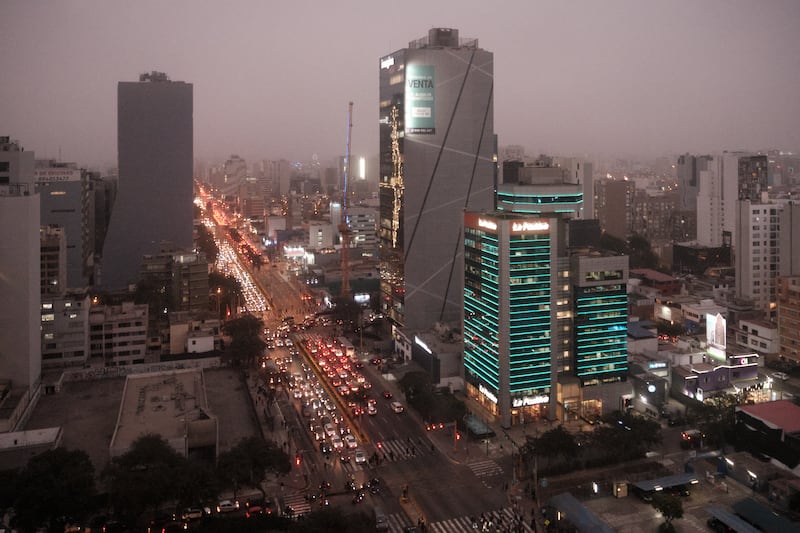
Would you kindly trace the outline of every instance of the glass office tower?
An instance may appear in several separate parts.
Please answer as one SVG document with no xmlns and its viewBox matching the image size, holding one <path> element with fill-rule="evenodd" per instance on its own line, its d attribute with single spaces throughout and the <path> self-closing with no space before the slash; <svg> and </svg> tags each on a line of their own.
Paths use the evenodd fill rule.
<svg viewBox="0 0 800 533">
<path fill-rule="evenodd" d="M 555 398 L 553 386 L 558 368 L 554 355 L 568 346 L 569 294 L 568 280 L 564 278 L 566 221 L 557 216 L 532 218 L 528 216 L 501 212 L 485 213 L 469 212 L 464 217 L 464 362 L 467 393 L 500 419 L 503 426 L 511 426 L 513 417 L 524 414 L 527 419 L 546 416 Z"/>
<path fill-rule="evenodd" d="M 138 82 L 119 82 L 118 87 L 118 147 L 119 181 L 103 251 L 102 266 L 99 283 L 104 288 L 113 290 L 125 288 L 138 280 L 139 267 L 145 254 L 158 253 L 163 240 L 169 242 L 177 249 L 191 250 L 193 225 L 193 85 L 188 83 L 172 81 L 163 73 L 153 72 L 141 75 Z"/>
<path fill-rule="evenodd" d="M 379 248 L 383 310 L 394 326 L 413 331 L 429 329 L 437 322 L 459 323 L 461 315 L 461 288 L 464 280 L 461 265 L 462 221 L 465 210 L 492 209 L 495 176 L 493 118 L 493 54 L 478 47 L 477 39 L 460 39 L 456 29 L 434 28 L 424 38 L 411 42 L 409 46 L 381 58 L 379 63 L 380 197 Z"/>
</svg>

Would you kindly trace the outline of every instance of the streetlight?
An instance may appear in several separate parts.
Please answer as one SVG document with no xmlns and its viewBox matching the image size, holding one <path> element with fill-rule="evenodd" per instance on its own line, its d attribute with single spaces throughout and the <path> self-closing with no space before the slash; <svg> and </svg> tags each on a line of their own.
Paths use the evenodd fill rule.
<svg viewBox="0 0 800 533">
<path fill-rule="evenodd" d="M 219 318 L 221 315 L 221 306 L 220 302 L 221 298 L 221 288 L 217 287 L 216 291 L 217 299 L 217 317 Z"/>
</svg>

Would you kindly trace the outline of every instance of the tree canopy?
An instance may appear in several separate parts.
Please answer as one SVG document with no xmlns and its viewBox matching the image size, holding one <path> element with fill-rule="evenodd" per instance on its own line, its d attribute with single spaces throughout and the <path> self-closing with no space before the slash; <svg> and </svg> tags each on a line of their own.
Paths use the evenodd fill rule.
<svg viewBox="0 0 800 533">
<path fill-rule="evenodd" d="M 243 364 L 252 366 L 264 352 L 266 345 L 261 334 L 264 327 L 263 321 L 252 314 L 245 314 L 238 318 L 225 322 L 222 329 L 231 337 L 231 342 L 228 348 L 228 354 L 234 364 Z"/>
<path fill-rule="evenodd" d="M 218 471 L 221 483 L 233 490 L 235 495 L 242 486 L 258 487 L 265 478 L 267 472 L 285 474 L 291 471 L 291 464 L 289 456 L 274 444 L 256 436 L 243 438 L 230 450 L 219 455 L 218 462 Z"/>
<path fill-rule="evenodd" d="M 161 435 L 148 434 L 140 437 L 133 442 L 129 451 L 113 459 L 103 472 L 103 478 L 106 482 L 114 509 L 130 518 L 138 518 L 148 509 L 154 509 L 164 502 L 178 499 L 182 488 L 179 481 L 183 479 L 188 467 L 186 459 L 170 446 Z"/>
<path fill-rule="evenodd" d="M 48 524 L 50 531 L 64 531 L 64 525 L 70 522 L 84 520 L 93 509 L 95 502 L 96 490 L 94 478 L 94 467 L 88 455 L 83 450 L 70 450 L 63 448 L 56 448 L 32 457 L 25 468 L 21 470 L 14 486 L 16 494 L 14 505 L 18 527 L 26 531 L 34 531 L 39 525 Z"/>
</svg>

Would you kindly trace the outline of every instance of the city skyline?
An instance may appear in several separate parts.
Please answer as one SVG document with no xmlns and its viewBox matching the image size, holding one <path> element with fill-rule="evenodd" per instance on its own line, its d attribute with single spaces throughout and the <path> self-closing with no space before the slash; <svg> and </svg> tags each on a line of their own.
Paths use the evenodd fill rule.
<svg viewBox="0 0 800 533">
<path fill-rule="evenodd" d="M 0 24 L 0 44 L 14 52 L 3 59 L 7 81 L 0 90 L 4 130 L 39 158 L 56 158 L 99 169 L 116 165 L 116 84 L 154 70 L 195 86 L 195 156 L 215 160 L 236 152 L 247 159 L 284 157 L 306 161 L 316 152 L 322 161 L 344 153 L 347 102 L 355 101 L 352 152 L 372 157 L 378 153 L 377 59 L 388 51 L 402 49 L 434 27 L 458 28 L 463 37 L 479 39 L 479 46 L 495 53 L 495 129 L 501 145 L 523 145 L 532 153 L 658 155 L 683 152 L 704 153 L 741 149 L 798 149 L 800 134 L 792 122 L 800 113 L 800 102 L 791 93 L 800 81 L 800 37 L 792 28 L 800 13 L 800 4 L 788 1 L 731 4 L 727 2 L 674 2 L 652 5 L 622 0 L 599 4 L 584 2 L 568 4 L 513 2 L 497 7 L 491 4 L 443 2 L 433 5 L 407 1 L 402 12 L 377 3 L 356 1 L 338 5 L 292 6 L 240 1 L 230 6 L 219 3 L 91 2 L 38 3 L 8 2 Z"/>
</svg>

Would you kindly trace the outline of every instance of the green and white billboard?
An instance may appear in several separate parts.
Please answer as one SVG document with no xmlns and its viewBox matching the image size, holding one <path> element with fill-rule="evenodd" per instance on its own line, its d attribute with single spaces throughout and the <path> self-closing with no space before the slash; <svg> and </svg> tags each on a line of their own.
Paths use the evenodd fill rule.
<svg viewBox="0 0 800 533">
<path fill-rule="evenodd" d="M 406 65 L 405 111 L 405 134 L 424 134 L 431 135 L 435 134 L 435 114 L 434 103 L 435 99 L 434 78 L 434 66 L 416 65 Z"/>
</svg>

